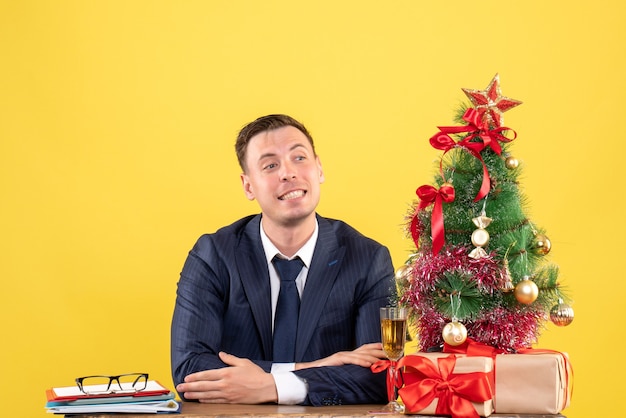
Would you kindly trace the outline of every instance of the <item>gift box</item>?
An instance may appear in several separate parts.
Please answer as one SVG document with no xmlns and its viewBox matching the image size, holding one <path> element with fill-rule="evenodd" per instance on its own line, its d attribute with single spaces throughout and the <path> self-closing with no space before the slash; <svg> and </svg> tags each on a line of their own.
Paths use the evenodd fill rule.
<svg viewBox="0 0 626 418">
<path fill-rule="evenodd" d="M 571 394 L 571 367 L 566 354 L 557 352 L 548 352 L 541 350 L 528 350 L 529 354 L 501 354 L 496 356 L 495 369 L 495 390 L 494 407 L 496 413 L 537 414 L 558 414 L 569 405 Z"/>
<path fill-rule="evenodd" d="M 573 380 L 573 369 L 566 353 L 545 349 L 534 349 L 530 348 L 518 350 L 517 354 L 504 354 L 493 347 L 480 343 L 468 338 L 466 342 L 458 346 L 451 346 L 444 344 L 443 352 L 460 355 L 493 357 L 495 361 L 494 412 L 501 414 L 558 414 L 569 405 L 572 396 Z"/>
<path fill-rule="evenodd" d="M 398 369 L 402 369 L 401 379 L 402 385 L 398 393 L 405 406 L 407 414 L 448 415 L 455 417 L 488 417 L 493 411 L 494 376 L 493 359 L 489 357 L 469 357 L 443 353 L 418 353 L 403 357 L 398 364 Z"/>
</svg>

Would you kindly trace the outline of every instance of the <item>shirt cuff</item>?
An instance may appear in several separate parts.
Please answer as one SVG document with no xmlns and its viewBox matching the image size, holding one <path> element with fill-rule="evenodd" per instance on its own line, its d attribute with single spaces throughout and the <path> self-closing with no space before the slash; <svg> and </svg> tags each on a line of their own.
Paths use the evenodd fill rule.
<svg viewBox="0 0 626 418">
<path fill-rule="evenodd" d="M 289 405 L 293 405 L 301 403 L 305 400 L 308 392 L 308 388 L 306 381 L 291 373 L 295 367 L 295 363 L 276 363 L 272 365 L 271 373 L 275 381 L 278 397 L 278 404 Z"/>
</svg>

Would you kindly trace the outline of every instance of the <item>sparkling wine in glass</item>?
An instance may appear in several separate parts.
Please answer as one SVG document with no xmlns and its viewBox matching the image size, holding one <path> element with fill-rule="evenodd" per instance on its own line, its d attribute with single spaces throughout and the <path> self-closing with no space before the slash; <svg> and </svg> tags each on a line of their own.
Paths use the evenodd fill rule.
<svg viewBox="0 0 626 418">
<path fill-rule="evenodd" d="M 384 352 L 386 356 L 390 361 L 390 365 L 388 369 L 388 385 L 392 384 L 393 388 L 388 388 L 389 398 L 389 402 L 383 410 L 391 412 L 403 412 L 405 407 L 397 402 L 397 388 L 395 384 L 396 380 L 396 365 L 398 360 L 403 356 L 406 339 L 407 324 L 406 309 L 397 307 L 386 307 L 380 309 L 381 337 Z"/>
</svg>

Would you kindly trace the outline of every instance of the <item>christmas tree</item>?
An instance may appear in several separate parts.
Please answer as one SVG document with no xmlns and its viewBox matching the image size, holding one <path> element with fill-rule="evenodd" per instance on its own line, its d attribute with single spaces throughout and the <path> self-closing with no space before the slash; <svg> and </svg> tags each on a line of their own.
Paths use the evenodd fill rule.
<svg viewBox="0 0 626 418">
<path fill-rule="evenodd" d="M 536 343 L 547 318 L 558 325 L 568 325 L 574 319 L 568 298 L 558 280 L 558 267 L 547 260 L 552 244 L 544 231 L 525 215 L 526 201 L 520 189 L 519 179 L 521 171 L 520 163 L 509 151 L 517 135 L 514 130 L 504 126 L 503 113 L 522 103 L 502 95 L 497 73 L 485 90 L 463 89 L 472 104 L 462 106 L 456 118 L 457 126 L 443 126 L 430 139 L 430 145 L 442 152 L 434 184 L 419 187 L 416 192 L 418 198 L 409 210 L 406 221 L 406 229 L 416 248 L 396 273 L 400 294 L 399 304 L 408 308 L 410 320 L 417 333 L 418 348 L 422 351 L 440 347 L 445 343 L 455 346 L 464 343 L 468 338 L 510 353 Z"/>
</svg>

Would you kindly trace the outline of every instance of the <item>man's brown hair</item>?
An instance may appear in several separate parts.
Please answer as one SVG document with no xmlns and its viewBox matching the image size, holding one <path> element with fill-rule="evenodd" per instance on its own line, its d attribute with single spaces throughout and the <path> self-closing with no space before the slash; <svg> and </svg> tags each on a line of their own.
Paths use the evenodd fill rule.
<svg viewBox="0 0 626 418">
<path fill-rule="evenodd" d="M 235 146 L 237 158 L 240 166 L 245 173 L 246 171 L 245 161 L 248 144 L 251 138 L 260 133 L 277 129 L 287 126 L 293 126 L 303 133 L 308 139 L 315 155 L 315 149 L 312 137 L 303 124 L 288 115 L 280 114 L 273 114 L 260 117 L 242 128 L 237 137 Z"/>
</svg>

